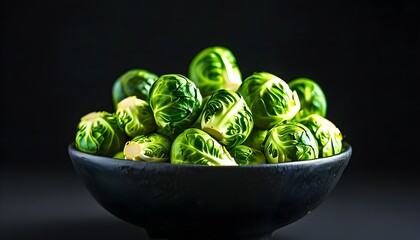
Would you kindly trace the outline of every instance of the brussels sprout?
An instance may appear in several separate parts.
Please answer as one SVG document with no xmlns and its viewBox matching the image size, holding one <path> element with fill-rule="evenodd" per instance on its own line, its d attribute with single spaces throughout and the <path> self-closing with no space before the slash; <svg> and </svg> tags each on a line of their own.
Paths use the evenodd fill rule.
<svg viewBox="0 0 420 240">
<path fill-rule="evenodd" d="M 202 103 L 201 107 L 199 111 L 200 111 L 199 117 L 197 119 L 190 127 L 197 128 L 201 129 L 201 121 L 204 108 L 211 96 L 212 95 L 208 95 L 204 97 L 203 96 Z"/>
<path fill-rule="evenodd" d="M 199 129 L 195 128 L 188 128 L 176 137 L 172 145 L 170 159 L 171 163 L 176 164 L 195 164 L 212 166 L 231 165 L 236 166 L 238 165 L 223 145 L 219 143 L 216 139 L 212 138 L 209 134 Z"/>
<path fill-rule="evenodd" d="M 220 89 L 211 96 L 203 110 L 201 124 L 201 129 L 208 133 L 222 144 L 228 149 L 232 148 L 243 143 L 251 132 L 254 125 L 252 114 L 244 99 L 239 93 L 224 89 Z"/>
<path fill-rule="evenodd" d="M 149 104 L 154 114 L 154 116 L 157 126 L 157 132 L 168 136 L 172 139 L 195 122 L 199 115 L 202 102 L 202 96 L 199 90 L 191 80 L 180 74 L 166 74 L 159 77 L 152 86 L 149 97 Z"/>
<path fill-rule="evenodd" d="M 341 132 L 331 121 L 324 117 L 320 115 L 316 114 L 312 114 L 298 121 L 306 126 L 312 132 L 316 139 L 319 150 L 319 157 L 325 157 L 334 155 L 340 153 L 342 149 L 342 140 L 343 138 Z"/>
<path fill-rule="evenodd" d="M 113 158 L 120 159 L 125 159 L 125 156 L 123 151 L 120 151 L 116 153 L 113 157 Z"/>
<path fill-rule="evenodd" d="M 130 96 L 120 101 L 117 105 L 116 115 L 119 119 L 126 134 L 130 137 L 134 137 L 138 135 L 148 134 L 156 130 L 156 125 L 152 110 L 147 102 L 134 96 Z"/>
<path fill-rule="evenodd" d="M 267 163 L 266 162 L 266 158 L 263 152 L 247 146 L 243 145 L 239 145 L 229 150 L 229 152 L 234 159 L 237 164 L 240 165 L 263 164 Z"/>
<path fill-rule="evenodd" d="M 263 151 L 269 163 L 280 163 L 293 161 L 308 160 L 314 159 L 318 157 L 318 148 L 316 140 L 311 131 L 307 127 L 300 123 L 296 122 L 284 122 L 276 125 L 268 131 L 267 135 L 263 143 Z"/>
<path fill-rule="evenodd" d="M 266 72 L 254 72 L 253 74 L 246 78 L 239 88 L 238 91 L 244 98 L 251 110 L 253 115 L 256 127 L 263 129 L 268 130 L 278 123 L 287 120 L 292 119 L 300 109 L 300 104 L 298 96 L 296 92 L 291 90 L 285 81 L 270 73 Z"/>
<path fill-rule="evenodd" d="M 195 55 L 190 64 L 189 69 L 189 77 L 199 88 L 203 96 L 210 95 L 220 89 L 225 89 L 233 91 L 237 91 L 237 90 L 242 82 L 242 76 L 237 64 L 236 59 L 232 52 L 227 48 L 219 46 L 214 46 L 203 49 Z"/>
<path fill-rule="evenodd" d="M 292 80 L 288 84 L 291 90 L 296 91 L 299 98 L 300 103 L 301 107 L 300 111 L 296 114 L 295 118 L 303 118 L 312 114 L 318 114 L 325 118 L 327 111 L 327 102 L 326 97 L 320 85 L 312 79 L 306 78 L 300 77 L 302 78 L 297 78 Z"/>
<path fill-rule="evenodd" d="M 78 124 L 75 140 L 75 147 L 79 150 L 88 153 L 98 155 L 111 157 L 123 149 L 127 137 L 123 130 L 119 126 L 118 119 L 115 114 L 104 111 L 100 111 L 96 112 L 92 112 L 85 115 L 81 118 Z"/>
<path fill-rule="evenodd" d="M 162 134 L 156 133 L 152 133 L 148 135 L 139 135 L 128 141 L 126 143 L 123 151 L 126 159 L 131 160 L 137 161 L 156 162 L 169 162 L 170 151 L 171 145 L 171 140 L 166 136 Z"/>
<path fill-rule="evenodd" d="M 148 101 L 149 93 L 151 87 L 154 82 L 158 77 L 157 75 L 147 70 L 143 69 L 130 69 L 117 78 L 114 83 L 112 89 L 112 94 L 114 106 L 117 107 L 118 102 L 129 96 L 135 96 L 140 99 Z"/>
<path fill-rule="evenodd" d="M 259 129 L 255 127 L 254 127 L 250 134 L 243 144 L 244 145 L 248 146 L 257 150 L 263 151 L 262 150 L 262 144 L 268 132 L 268 130 Z"/>
</svg>

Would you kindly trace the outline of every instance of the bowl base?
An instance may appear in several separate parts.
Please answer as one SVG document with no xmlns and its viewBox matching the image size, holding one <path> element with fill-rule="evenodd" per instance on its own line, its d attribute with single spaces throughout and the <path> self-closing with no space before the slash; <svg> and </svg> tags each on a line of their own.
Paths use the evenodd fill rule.
<svg viewBox="0 0 420 240">
<path fill-rule="evenodd" d="M 222 235 L 224 236 L 201 237 L 171 237 L 167 238 L 155 237 L 152 236 L 157 236 L 152 233 L 148 233 L 148 235 L 151 240 L 199 240 L 271 240 L 272 234 L 272 233 L 254 237 L 242 237 L 228 236 Z"/>
</svg>

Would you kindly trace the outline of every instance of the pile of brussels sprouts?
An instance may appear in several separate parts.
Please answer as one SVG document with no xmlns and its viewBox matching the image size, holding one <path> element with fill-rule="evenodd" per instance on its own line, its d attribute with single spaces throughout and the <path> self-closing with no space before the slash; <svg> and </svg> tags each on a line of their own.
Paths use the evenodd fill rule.
<svg viewBox="0 0 420 240">
<path fill-rule="evenodd" d="M 75 140 L 75 147 L 79 150 L 91 154 L 136 161 L 161 162 L 176 164 L 197 164 L 210 166 L 233 165 L 268 164 L 315 159 L 335 155 L 342 151 L 342 135 L 339 129 L 326 117 L 327 103 L 325 95 L 319 84 L 312 79 L 300 77 L 287 82 L 269 72 L 256 72 L 243 79 L 235 57 L 229 49 L 219 46 L 211 46 L 200 51 L 192 59 L 187 77 L 177 73 L 158 75 L 144 69 L 131 69 L 121 75 L 112 86 L 112 96 L 115 112 L 100 111 L 88 113 L 79 120 Z"/>
</svg>

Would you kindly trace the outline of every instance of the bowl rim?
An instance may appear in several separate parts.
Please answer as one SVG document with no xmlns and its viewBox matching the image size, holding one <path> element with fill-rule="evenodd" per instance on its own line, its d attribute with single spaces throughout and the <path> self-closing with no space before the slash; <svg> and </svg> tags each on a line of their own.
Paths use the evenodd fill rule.
<svg viewBox="0 0 420 240">
<path fill-rule="evenodd" d="M 76 148 L 74 142 L 71 142 L 68 146 L 68 151 L 70 155 L 75 154 L 79 157 L 89 161 L 98 163 L 119 164 L 129 165 L 160 167 L 160 166 L 182 168 L 203 168 L 226 169 L 233 168 L 231 169 L 254 168 L 269 168 L 282 166 L 283 167 L 291 166 L 296 165 L 307 165 L 311 166 L 325 163 L 338 161 L 340 159 L 345 159 L 348 161 L 350 158 L 353 150 L 352 145 L 345 141 L 343 141 L 343 150 L 338 154 L 331 156 L 313 159 L 311 160 L 306 160 L 289 162 L 279 163 L 253 164 L 249 165 L 227 166 L 211 166 L 195 164 L 173 164 L 169 162 L 154 162 L 156 163 L 141 161 L 136 161 L 124 159 L 118 159 L 111 157 L 96 155 L 89 153 L 83 152 L 77 149 Z"/>
</svg>

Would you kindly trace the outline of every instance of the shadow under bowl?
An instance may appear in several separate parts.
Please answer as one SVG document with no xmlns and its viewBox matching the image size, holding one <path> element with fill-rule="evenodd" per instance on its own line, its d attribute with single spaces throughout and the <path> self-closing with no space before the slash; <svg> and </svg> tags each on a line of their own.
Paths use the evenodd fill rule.
<svg viewBox="0 0 420 240">
<path fill-rule="evenodd" d="M 99 204 L 113 215 L 125 221 L 145 229 L 151 238 L 176 239 L 246 239 L 263 238 L 278 229 L 296 221 L 319 206 L 335 187 L 349 162 L 352 152 L 352 146 L 344 141 L 342 154 L 313 160 L 284 163 L 241 166 L 221 166 L 213 167 L 199 165 L 137 162 L 128 160 L 122 160 L 85 153 L 77 150 L 72 143 L 67 147 L 73 166 L 88 190 Z"/>
</svg>

